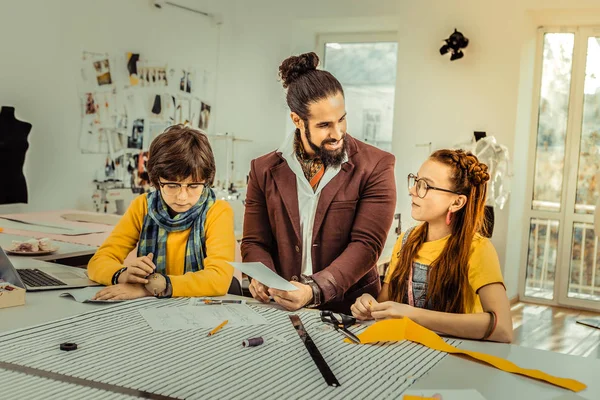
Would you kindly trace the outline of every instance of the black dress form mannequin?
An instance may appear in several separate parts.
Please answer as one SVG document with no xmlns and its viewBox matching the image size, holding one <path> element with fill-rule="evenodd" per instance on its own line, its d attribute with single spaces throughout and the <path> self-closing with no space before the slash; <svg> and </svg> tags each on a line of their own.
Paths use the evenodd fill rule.
<svg viewBox="0 0 600 400">
<path fill-rule="evenodd" d="M 493 206 L 486 205 L 484 209 L 484 222 L 481 233 L 483 237 L 491 238 L 493 233 L 495 220 L 495 215 Z M 486 137 L 486 132 L 475 131 L 474 134 L 476 141 L 480 140 L 482 138 Z"/>
<path fill-rule="evenodd" d="M 3 106 L 0 110 L 0 175 L 3 182 L 0 192 L 0 204 L 24 203 L 28 203 L 28 197 L 26 181 L 23 172 L 23 168 L 26 152 L 29 146 L 27 139 L 33 125 L 16 119 L 13 107 L 9 107 Z"/>
</svg>

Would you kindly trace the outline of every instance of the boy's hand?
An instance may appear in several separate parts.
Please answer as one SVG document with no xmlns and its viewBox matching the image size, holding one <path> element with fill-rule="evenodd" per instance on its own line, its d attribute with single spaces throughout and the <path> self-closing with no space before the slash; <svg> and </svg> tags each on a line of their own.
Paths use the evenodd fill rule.
<svg viewBox="0 0 600 400">
<path fill-rule="evenodd" d="M 126 265 L 127 269 L 119 275 L 118 283 L 123 284 L 127 283 L 140 284 L 144 284 L 148 283 L 147 276 L 155 272 L 156 267 L 152 260 L 153 260 L 153 252 L 145 256 L 137 258 L 130 262 Z"/>
</svg>

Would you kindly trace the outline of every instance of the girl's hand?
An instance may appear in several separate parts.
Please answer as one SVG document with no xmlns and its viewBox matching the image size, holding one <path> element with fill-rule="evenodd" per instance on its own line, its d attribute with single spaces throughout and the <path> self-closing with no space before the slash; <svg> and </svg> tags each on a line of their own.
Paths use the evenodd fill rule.
<svg viewBox="0 0 600 400">
<path fill-rule="evenodd" d="M 371 311 L 371 315 L 375 320 L 379 320 L 395 318 L 400 318 L 407 317 L 416 322 L 415 320 L 419 309 L 405 304 L 389 301 L 385 302 L 373 304 Z"/>
<path fill-rule="evenodd" d="M 372 320 L 373 318 L 371 311 L 373 305 L 378 304 L 376 299 L 369 294 L 364 294 L 359 297 L 351 307 L 351 311 L 353 316 L 359 320 Z"/>
</svg>

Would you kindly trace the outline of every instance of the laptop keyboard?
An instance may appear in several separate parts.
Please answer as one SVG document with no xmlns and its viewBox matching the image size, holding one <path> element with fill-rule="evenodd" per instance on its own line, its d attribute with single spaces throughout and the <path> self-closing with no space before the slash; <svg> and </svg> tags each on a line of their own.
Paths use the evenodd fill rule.
<svg viewBox="0 0 600 400">
<path fill-rule="evenodd" d="M 66 283 L 54 278 L 53 277 L 38 269 L 16 269 L 20 277 L 27 286 L 33 287 L 56 286 L 66 286 Z"/>
</svg>

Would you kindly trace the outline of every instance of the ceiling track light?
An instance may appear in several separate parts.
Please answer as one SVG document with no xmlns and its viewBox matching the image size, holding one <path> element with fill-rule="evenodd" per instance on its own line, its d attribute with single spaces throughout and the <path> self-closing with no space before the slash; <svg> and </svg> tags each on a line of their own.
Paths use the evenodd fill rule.
<svg viewBox="0 0 600 400">
<path fill-rule="evenodd" d="M 451 53 L 450 60 L 452 61 L 460 59 L 464 57 L 464 52 L 461 50 L 467 47 L 469 43 L 469 39 L 467 38 L 460 32 L 455 29 L 453 33 L 446 39 L 444 40 L 445 44 L 439 50 L 441 55 L 445 55 L 449 52 Z"/>
</svg>

